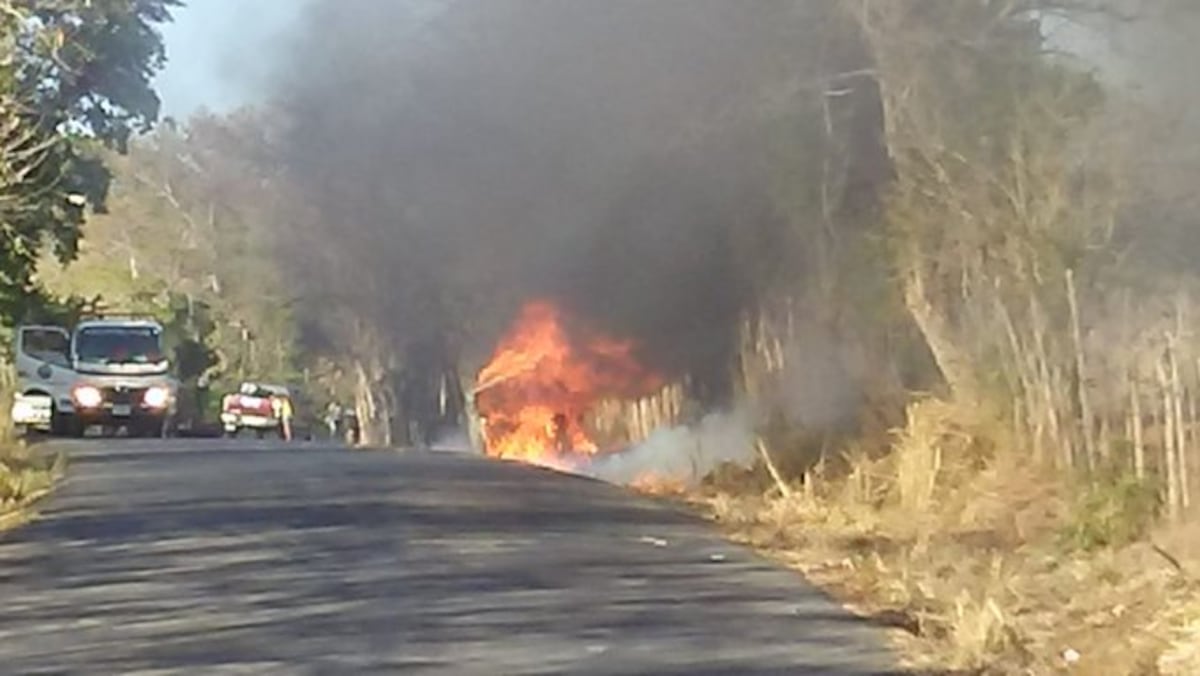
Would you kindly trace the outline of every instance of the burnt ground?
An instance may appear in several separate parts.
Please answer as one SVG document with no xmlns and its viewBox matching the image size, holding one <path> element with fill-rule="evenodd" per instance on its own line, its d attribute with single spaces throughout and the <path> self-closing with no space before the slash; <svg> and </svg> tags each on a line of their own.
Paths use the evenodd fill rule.
<svg viewBox="0 0 1200 676">
<path fill-rule="evenodd" d="M 891 661 L 881 632 L 858 621 L 801 579 L 722 539 L 693 517 L 599 482 L 459 454 L 362 452 L 311 445 L 207 440 L 164 441 L 103 440 L 62 445 L 72 459 L 68 480 L 31 525 L 0 536 L 0 671 L 7 673 L 562 673 L 755 674 L 776 673 L 887 674 Z"/>
</svg>

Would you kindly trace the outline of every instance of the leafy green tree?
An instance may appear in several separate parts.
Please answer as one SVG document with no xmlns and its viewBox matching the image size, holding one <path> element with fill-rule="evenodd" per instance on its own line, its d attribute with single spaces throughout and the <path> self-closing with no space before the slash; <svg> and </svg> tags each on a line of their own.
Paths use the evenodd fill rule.
<svg viewBox="0 0 1200 676">
<path fill-rule="evenodd" d="M 87 209 L 103 210 L 110 180 L 100 152 L 104 147 L 123 152 L 132 133 L 148 130 L 159 114 L 159 101 L 151 86 L 152 75 L 165 64 L 165 51 L 156 26 L 171 19 L 170 10 L 181 5 L 180 0 L 0 0 L 0 113 L 0 295 L 0 322 L 11 323 L 45 299 L 34 289 L 33 276 L 40 252 L 48 245 L 61 261 L 74 257 Z"/>
</svg>

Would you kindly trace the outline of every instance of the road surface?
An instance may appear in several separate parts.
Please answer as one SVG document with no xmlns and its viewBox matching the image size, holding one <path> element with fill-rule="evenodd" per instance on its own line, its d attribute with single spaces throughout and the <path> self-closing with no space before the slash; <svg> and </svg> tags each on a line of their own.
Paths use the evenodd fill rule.
<svg viewBox="0 0 1200 676">
<path fill-rule="evenodd" d="M 0 536 L 0 673 L 255 673 L 649 674 L 762 673 L 889 674 L 884 639 L 796 577 L 715 536 L 706 525 L 686 515 L 597 482 L 469 456 L 438 453 L 359 452 L 314 446 L 216 440 L 72 442 L 69 479 L 32 524 Z"/>
</svg>

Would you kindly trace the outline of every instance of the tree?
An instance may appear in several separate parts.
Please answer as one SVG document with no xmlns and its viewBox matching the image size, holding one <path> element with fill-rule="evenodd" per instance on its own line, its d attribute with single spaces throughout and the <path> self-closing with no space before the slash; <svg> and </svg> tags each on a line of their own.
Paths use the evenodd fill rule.
<svg viewBox="0 0 1200 676">
<path fill-rule="evenodd" d="M 40 252 L 48 245 L 62 261 L 74 257 L 87 207 L 103 211 L 110 178 L 98 151 L 103 147 L 124 151 L 131 133 L 147 130 L 157 117 L 159 103 L 149 81 L 166 60 L 157 25 L 170 20 L 170 9 L 181 4 L 178 0 L 120 0 L 104 2 L 85 0 L 6 0 L 0 4 L 0 46 L 6 58 L 0 63 L 0 150 L 0 228 L 0 321 L 11 323 L 41 297 L 34 288 L 33 275 Z"/>
</svg>

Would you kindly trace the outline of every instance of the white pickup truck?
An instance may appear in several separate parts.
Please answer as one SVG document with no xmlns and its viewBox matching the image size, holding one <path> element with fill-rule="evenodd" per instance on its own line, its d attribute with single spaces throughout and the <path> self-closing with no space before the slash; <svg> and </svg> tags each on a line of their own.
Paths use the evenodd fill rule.
<svg viewBox="0 0 1200 676">
<path fill-rule="evenodd" d="M 122 317 L 100 317 L 82 320 L 70 332 L 60 326 L 22 326 L 17 331 L 14 360 L 17 373 L 17 390 L 11 410 L 13 424 L 19 432 L 42 431 L 57 436 L 82 436 L 87 429 L 98 426 L 105 430 L 125 429 L 130 436 L 166 436 L 170 431 L 176 409 L 178 383 L 169 373 L 169 363 L 162 350 L 162 327 L 154 320 Z"/>
</svg>

